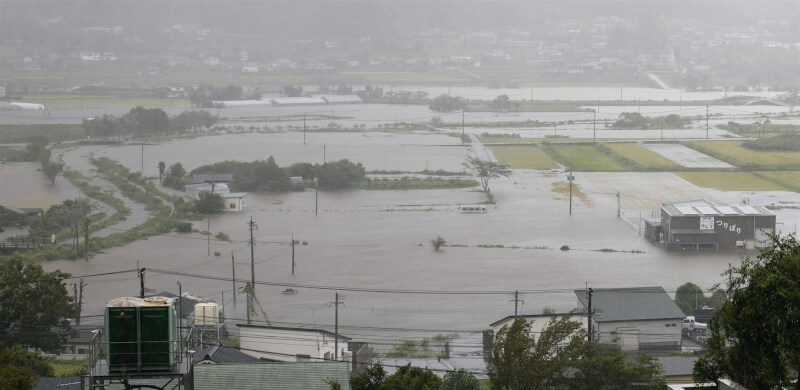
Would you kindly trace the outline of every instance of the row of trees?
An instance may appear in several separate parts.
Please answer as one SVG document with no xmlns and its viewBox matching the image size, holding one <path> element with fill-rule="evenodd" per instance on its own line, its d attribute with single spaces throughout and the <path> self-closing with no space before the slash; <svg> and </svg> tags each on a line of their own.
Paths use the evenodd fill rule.
<svg viewBox="0 0 800 390">
<path fill-rule="evenodd" d="M 680 129 L 691 123 L 691 119 L 682 117 L 676 114 L 672 114 L 662 117 L 646 117 L 637 112 L 622 112 L 617 119 L 611 126 L 614 128 L 625 129 L 640 129 L 659 128 Z"/>
<path fill-rule="evenodd" d="M 366 171 L 363 165 L 359 163 L 353 163 L 346 159 L 319 164 L 303 163 L 296 163 L 284 168 L 279 167 L 272 155 L 266 160 L 259 160 L 252 162 L 226 161 L 199 167 L 192 172 L 194 173 L 212 172 L 233 174 L 233 181 L 230 186 L 237 191 L 257 191 L 280 192 L 293 190 L 289 177 L 302 177 L 305 183 L 311 183 L 314 178 L 318 179 L 318 188 L 329 190 L 335 190 L 351 188 L 357 186 L 366 179 Z"/>
<path fill-rule="evenodd" d="M 218 118 L 206 111 L 200 110 L 185 111 L 170 119 L 165 111 L 159 108 L 149 109 L 139 106 L 132 109 L 127 113 L 120 117 L 109 115 L 82 120 L 82 125 L 88 137 L 117 137 L 122 136 L 145 137 L 163 135 L 195 129 L 209 128 L 217 122 Z"/>
<path fill-rule="evenodd" d="M 441 379 L 429 369 L 425 368 L 413 367 L 409 364 L 398 368 L 394 374 L 388 377 L 382 365 L 378 363 L 369 367 L 360 375 L 351 378 L 350 383 L 352 390 L 405 390 L 409 389 L 420 390 L 479 390 L 480 386 L 478 380 L 472 375 L 463 369 L 449 372 Z"/>
</svg>

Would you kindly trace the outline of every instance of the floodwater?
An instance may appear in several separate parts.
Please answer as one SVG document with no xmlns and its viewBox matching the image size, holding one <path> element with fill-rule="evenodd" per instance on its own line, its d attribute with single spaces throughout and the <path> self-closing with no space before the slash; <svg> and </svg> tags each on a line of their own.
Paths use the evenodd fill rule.
<svg viewBox="0 0 800 390">
<path fill-rule="evenodd" d="M 473 189 L 398 191 L 314 191 L 280 194 L 247 194 L 245 213 L 224 213 L 194 223 L 194 229 L 228 233 L 234 242 L 218 241 L 199 234 L 170 233 L 99 253 L 88 261 L 55 261 L 44 264 L 46 271 L 60 269 L 78 276 L 146 268 L 146 288 L 177 293 L 179 280 L 184 291 L 225 303 L 227 318 L 244 319 L 244 295 L 239 295 L 233 308 L 233 282 L 213 278 L 231 278 L 234 268 L 238 281 L 250 279 L 250 252 L 248 223 L 252 217 L 259 227 L 254 231 L 255 280 L 275 285 L 257 285 L 257 295 L 273 324 L 329 328 L 333 326 L 334 310 L 329 304 L 338 290 L 346 304 L 338 310 L 342 333 L 356 340 L 390 340 L 412 328 L 437 332 L 484 329 L 493 321 L 514 313 L 513 290 L 521 290 L 521 313 L 539 314 L 546 307 L 567 311 L 577 304 L 573 289 L 612 287 L 661 286 L 671 292 L 689 280 L 707 289 L 725 280 L 720 274 L 739 259 L 739 252 L 664 252 L 640 238 L 640 218 L 663 201 L 707 198 L 733 204 L 743 197 L 752 198 L 752 204 L 800 204 L 798 193 L 778 192 L 750 194 L 722 192 L 697 187 L 669 173 L 576 173 L 575 185 L 585 197 L 574 196 L 571 214 L 568 194 L 553 189 L 566 183 L 566 173 L 515 170 L 513 176 L 494 180 L 490 183 L 497 204 L 488 206 L 487 213 L 460 213 L 457 205 L 484 202 L 486 195 Z M 88 157 L 109 157 L 146 176 L 157 177 L 157 162 L 182 163 L 188 170 L 225 159 L 248 161 L 274 156 L 280 166 L 304 161 L 317 163 L 345 158 L 364 164 L 367 170 L 463 170 L 462 162 L 475 151 L 456 137 L 423 132 L 401 133 L 357 132 L 303 134 L 295 128 L 293 132 L 230 134 L 183 139 L 151 145 L 81 146 L 60 150 L 67 167 L 94 177 Z M 110 298 L 139 294 L 139 280 L 133 271 L 119 274 L 86 277 L 84 314 L 88 323 L 102 324 L 102 309 Z M 365 106 L 336 108 L 334 115 L 359 117 L 380 123 L 396 121 L 427 121 L 434 115 L 423 106 Z M 74 197 L 78 190 L 60 177 L 54 186 L 32 184 L 35 188 L 5 186 L 8 175 L 40 175 L 29 166 L 25 172 L 5 164 L 0 171 L 3 175 L 2 199 L 21 199 L 37 191 L 59 200 Z M 302 115 L 307 109 L 243 108 L 226 110 L 221 116 L 231 118 L 235 109 L 242 116 Z M 799 215 L 795 209 L 778 210 L 779 230 L 795 229 Z M 434 252 L 430 241 L 440 235 L 451 245 Z M 285 285 L 294 285 L 300 294 L 289 296 L 280 294 Z M 299 244 L 295 245 L 296 273 L 292 273 L 292 234 Z M 563 129 L 572 132 L 587 132 L 586 123 Z M 144 210 L 135 206 L 131 220 L 144 218 Z M 617 216 L 617 192 L 621 192 L 621 217 Z M 81 113 L 70 112 L 62 118 L 80 118 Z M 470 134 L 479 134 L 487 129 L 469 128 Z M 381 332 L 387 328 L 402 328 L 406 331 Z"/>
<path fill-rule="evenodd" d="M 739 263 L 738 253 L 698 252 L 666 253 L 640 238 L 637 216 L 642 206 L 635 190 L 669 201 L 685 199 L 686 189 L 673 190 L 674 183 L 646 173 L 576 173 L 576 184 L 587 198 L 574 197 L 570 216 L 568 194 L 553 192 L 553 184 L 565 181 L 565 174 L 518 170 L 512 177 L 498 179 L 490 183 L 497 202 L 484 214 L 459 213 L 457 205 L 483 202 L 486 196 L 473 189 L 401 191 L 320 191 L 317 214 L 314 191 L 282 194 L 247 194 L 245 213 L 225 213 L 194 223 L 195 229 L 227 233 L 234 242 L 222 242 L 197 234 L 168 234 L 105 251 L 88 261 L 56 261 L 43 264 L 47 270 L 61 269 L 76 275 L 90 275 L 144 267 L 150 269 L 146 274 L 146 288 L 176 292 L 178 279 L 184 291 L 221 301 L 223 292 L 229 318 L 244 318 L 242 295 L 233 311 L 232 282 L 194 277 L 199 276 L 230 278 L 234 267 L 237 280 L 250 279 L 249 219 L 256 221 L 254 256 L 257 281 L 296 285 L 300 293 L 289 297 L 280 293 L 285 286 L 257 286 L 258 298 L 274 323 L 327 328 L 333 324 L 333 310 L 329 305 L 339 287 L 346 303 L 339 311 L 341 326 L 359 326 L 447 331 L 483 329 L 496 320 L 514 312 L 511 291 L 523 290 L 521 313 L 539 313 L 546 307 L 569 311 L 577 303 L 572 289 L 583 288 L 587 282 L 594 287 L 662 286 L 669 292 L 688 280 L 707 288 L 724 281 L 720 275 L 730 263 Z M 281 165 L 314 159 L 318 145 L 298 142 L 299 133 L 283 134 L 238 134 L 207 137 L 145 146 L 145 175 L 154 175 L 157 160 L 182 161 L 188 168 L 229 158 L 248 160 L 274 154 Z M 383 169 L 421 170 L 426 159 L 430 169 L 458 169 L 470 150 L 454 137 L 412 134 L 363 137 L 365 144 L 353 145 L 364 136 L 359 133 L 325 134 L 324 142 L 331 145 L 332 158 L 349 157 L 354 161 L 383 161 Z M 134 272 L 87 278 L 85 314 L 100 315 L 108 298 L 138 294 L 140 284 Z M 79 147 L 66 151 L 64 159 L 71 167 L 90 168 L 78 162 L 93 152 L 95 156 L 108 155 L 134 170 L 140 165 L 141 146 Z M 601 184 L 616 181 L 631 184 L 622 198 L 623 218 L 616 217 L 616 195 Z M 451 245 L 438 252 L 431 249 L 430 240 L 440 235 Z M 350 328 L 350 337 L 367 339 L 379 331 Z M 291 275 L 291 237 L 300 242 L 295 247 L 296 274 Z M 705 190 L 683 183 L 693 198 L 703 196 Z M 795 193 L 779 193 L 778 198 L 800 201 Z M 405 290 L 401 292 L 347 291 L 351 289 Z M 461 292 L 452 294 L 433 294 L 418 290 Z M 159 271 L 188 273 L 193 275 L 170 275 Z"/>
</svg>

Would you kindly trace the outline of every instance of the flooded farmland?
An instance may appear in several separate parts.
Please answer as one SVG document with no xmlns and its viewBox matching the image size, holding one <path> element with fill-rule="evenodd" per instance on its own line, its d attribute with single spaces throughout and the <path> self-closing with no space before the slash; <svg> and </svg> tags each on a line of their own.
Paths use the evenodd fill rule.
<svg viewBox="0 0 800 390">
<path fill-rule="evenodd" d="M 514 311 L 510 292 L 520 290 L 525 301 L 522 313 L 540 313 L 546 306 L 564 311 L 575 307 L 574 290 L 588 283 L 597 287 L 663 286 L 669 292 L 689 280 L 707 289 L 724 281 L 720 275 L 730 263 L 738 263 L 740 253 L 694 252 L 663 252 L 640 237 L 639 217 L 666 202 L 705 197 L 722 203 L 737 202 L 742 194 L 722 193 L 696 187 L 669 173 L 575 173 L 577 184 L 586 197 L 573 199 L 573 212 L 570 216 L 568 195 L 553 190 L 556 184 L 566 182 L 566 173 L 517 170 L 511 176 L 490 182 L 496 202 L 484 213 L 459 213 L 458 205 L 485 202 L 485 194 L 473 189 L 382 191 L 320 191 L 316 214 L 314 190 L 276 194 L 248 193 L 245 212 L 224 213 L 193 224 L 196 230 L 227 233 L 233 242 L 218 241 L 199 234 L 171 233 L 107 250 L 86 261 L 55 261 L 44 264 L 46 270 L 62 269 L 75 275 L 90 275 L 146 267 L 146 288 L 177 292 L 176 280 L 181 280 L 183 291 L 224 301 L 230 317 L 244 318 L 244 295 L 240 295 L 233 311 L 233 271 L 239 281 L 250 279 L 249 221 L 251 217 L 259 226 L 254 232 L 255 280 L 273 285 L 257 285 L 258 298 L 273 323 L 326 327 L 333 324 L 333 310 L 328 304 L 337 290 L 344 294 L 346 304 L 339 312 L 340 323 L 347 327 L 367 323 L 377 327 L 446 330 L 477 330 Z M 144 175 L 157 177 L 156 162 L 181 162 L 188 168 L 229 159 L 247 161 L 274 156 L 280 165 L 346 158 L 362 163 L 369 169 L 416 171 L 427 169 L 463 170 L 461 163 L 474 151 L 457 138 L 443 135 L 367 133 L 313 133 L 303 145 L 301 132 L 270 134 L 228 134 L 144 145 L 117 146 L 81 146 L 66 150 L 63 157 L 69 168 L 89 172 L 88 156 L 113 158 L 135 172 L 144 166 Z M 108 296 L 137 295 L 140 285 L 134 271 L 116 275 L 87 278 L 85 309 L 89 315 L 99 315 Z M 765 200 L 800 202 L 797 192 L 761 193 Z M 779 229 L 790 229 L 798 213 L 779 213 Z M 440 235 L 449 245 L 435 252 L 429 241 Z M 291 297 L 280 293 L 288 284 L 301 292 Z M 295 272 L 292 276 L 292 234 L 295 240 Z M 617 191 L 621 191 L 621 217 L 617 217 Z"/>
</svg>

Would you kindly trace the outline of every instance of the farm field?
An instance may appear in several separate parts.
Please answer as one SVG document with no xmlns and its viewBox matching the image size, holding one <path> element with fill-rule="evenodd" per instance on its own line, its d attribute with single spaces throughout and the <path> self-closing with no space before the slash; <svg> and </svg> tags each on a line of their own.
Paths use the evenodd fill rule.
<svg viewBox="0 0 800 390">
<path fill-rule="evenodd" d="M 734 168 L 733 166 L 723 161 L 681 144 L 644 144 L 643 147 L 679 164 L 681 166 L 691 168 Z"/>
<path fill-rule="evenodd" d="M 602 145 L 611 150 L 618 155 L 625 159 L 629 160 L 639 167 L 645 169 L 671 168 L 680 166 L 678 164 L 651 151 L 646 149 L 635 143 L 607 143 Z"/>
<path fill-rule="evenodd" d="M 490 148 L 500 164 L 506 165 L 515 169 L 538 169 L 542 170 L 559 168 L 558 164 L 541 148 L 534 146 L 491 146 Z"/>
<path fill-rule="evenodd" d="M 794 192 L 800 192 L 800 171 L 763 171 L 759 172 L 754 172 L 753 174 L 764 179 L 775 182 Z"/>
<path fill-rule="evenodd" d="M 683 172 L 677 174 L 682 178 L 700 187 L 713 188 L 725 191 L 778 191 L 787 190 L 783 186 L 756 176 L 750 173 L 744 172 Z"/>
<path fill-rule="evenodd" d="M 626 169 L 606 155 L 601 152 L 593 145 L 549 145 L 543 149 L 556 161 L 567 168 L 577 171 L 624 171 Z"/>
<path fill-rule="evenodd" d="M 741 147 L 742 141 L 694 141 L 690 143 L 699 148 L 697 149 L 737 166 L 748 165 L 754 165 L 759 167 L 780 168 L 800 168 L 800 153 L 789 151 L 756 151 Z"/>
</svg>

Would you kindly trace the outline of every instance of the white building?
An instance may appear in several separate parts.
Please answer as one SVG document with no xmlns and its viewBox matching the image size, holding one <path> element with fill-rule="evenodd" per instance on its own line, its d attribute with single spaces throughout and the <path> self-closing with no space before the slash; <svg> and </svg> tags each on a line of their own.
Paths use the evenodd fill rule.
<svg viewBox="0 0 800 390">
<path fill-rule="evenodd" d="M 223 197 L 231 192 L 227 184 L 221 183 L 201 183 L 199 184 L 185 185 L 185 192 L 187 196 L 194 200 L 198 200 L 201 192 L 212 192 L 223 196 Z"/>
<path fill-rule="evenodd" d="M 273 326 L 237 324 L 240 329 L 240 348 L 255 357 L 281 361 L 311 362 L 329 360 L 334 360 L 336 353 L 336 334 L 324 330 L 304 328 L 277 327 Z M 350 361 L 351 354 L 348 350 L 349 337 L 338 335 L 338 361 Z"/>
<path fill-rule="evenodd" d="M 247 193 L 245 192 L 238 192 L 234 193 L 230 193 L 222 194 L 223 199 L 225 204 L 224 211 L 243 211 L 245 206 L 244 202 L 244 198 Z"/>
</svg>

